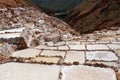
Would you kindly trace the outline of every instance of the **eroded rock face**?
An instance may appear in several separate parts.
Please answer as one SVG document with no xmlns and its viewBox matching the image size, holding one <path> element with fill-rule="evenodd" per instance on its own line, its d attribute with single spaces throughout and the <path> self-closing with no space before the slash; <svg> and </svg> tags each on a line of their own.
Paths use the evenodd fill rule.
<svg viewBox="0 0 120 80">
<path fill-rule="evenodd" d="M 66 22 L 67 22 L 77 31 L 81 33 L 85 33 L 94 32 L 92 31 L 108 28 L 109 30 L 109 27 L 118 26 L 120 25 L 120 15 L 119 17 L 120 11 L 120 5 L 119 0 L 87 0 L 85 1 L 72 10 L 71 10 L 69 14 L 66 18 Z"/>
</svg>

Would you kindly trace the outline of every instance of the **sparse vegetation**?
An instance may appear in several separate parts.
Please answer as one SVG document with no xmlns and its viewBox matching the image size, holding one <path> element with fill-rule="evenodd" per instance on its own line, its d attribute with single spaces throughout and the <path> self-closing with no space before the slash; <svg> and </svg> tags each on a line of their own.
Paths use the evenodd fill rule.
<svg viewBox="0 0 120 80">
<path fill-rule="evenodd" d="M 77 7 L 70 11 L 69 15 L 67 16 L 65 20 L 77 31 L 81 33 L 88 33 L 93 31 L 96 30 L 107 28 L 115 26 L 119 26 L 120 24 L 120 4 L 119 0 L 88 0 L 84 2 L 77 6 Z"/>
</svg>

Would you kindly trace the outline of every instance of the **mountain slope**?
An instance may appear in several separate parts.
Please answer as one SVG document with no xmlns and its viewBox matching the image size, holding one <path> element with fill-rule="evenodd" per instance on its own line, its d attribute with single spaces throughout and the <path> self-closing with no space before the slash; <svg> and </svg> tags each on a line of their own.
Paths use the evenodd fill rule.
<svg viewBox="0 0 120 80">
<path fill-rule="evenodd" d="M 59 10 L 69 10 L 74 7 L 78 4 L 84 0 L 31 0 L 31 1 L 41 5 L 42 6 L 48 8 L 52 10 L 56 10 L 54 11 Z"/>
<path fill-rule="evenodd" d="M 25 0 L 0 0 L 0 7 L 7 7 L 5 6 L 11 7 L 24 6 L 28 5 L 25 3 Z"/>
<path fill-rule="evenodd" d="M 92 31 L 101 29 L 108 28 L 114 26 L 120 26 L 120 1 L 118 0 L 88 0 L 84 2 L 79 5 L 72 10 L 71 10 L 69 14 L 66 18 L 65 20 L 77 31 L 79 31 L 81 33 L 85 33 L 92 32 Z"/>
</svg>

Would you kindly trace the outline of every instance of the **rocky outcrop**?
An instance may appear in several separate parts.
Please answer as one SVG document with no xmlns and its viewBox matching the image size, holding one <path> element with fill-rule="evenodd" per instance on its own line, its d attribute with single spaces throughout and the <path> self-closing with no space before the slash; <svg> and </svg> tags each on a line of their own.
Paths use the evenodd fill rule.
<svg viewBox="0 0 120 80">
<path fill-rule="evenodd" d="M 66 18 L 65 20 L 77 31 L 81 33 L 88 33 L 93 31 L 96 30 L 108 28 L 109 30 L 109 27 L 118 26 L 120 25 L 120 1 L 118 0 L 87 0 L 85 1 L 76 7 L 72 10 L 71 10 L 69 14 Z"/>
</svg>

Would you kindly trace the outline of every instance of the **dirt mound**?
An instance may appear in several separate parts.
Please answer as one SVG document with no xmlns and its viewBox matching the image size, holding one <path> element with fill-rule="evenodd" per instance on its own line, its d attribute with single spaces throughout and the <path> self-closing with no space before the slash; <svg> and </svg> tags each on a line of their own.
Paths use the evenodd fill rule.
<svg viewBox="0 0 120 80">
<path fill-rule="evenodd" d="M 120 26 L 120 1 L 118 0 L 87 0 L 85 1 L 76 7 L 72 10 L 71 10 L 69 14 L 66 18 L 65 20 L 77 31 L 81 33 L 88 33 L 93 31 L 107 28 L 115 26 Z"/>
</svg>

